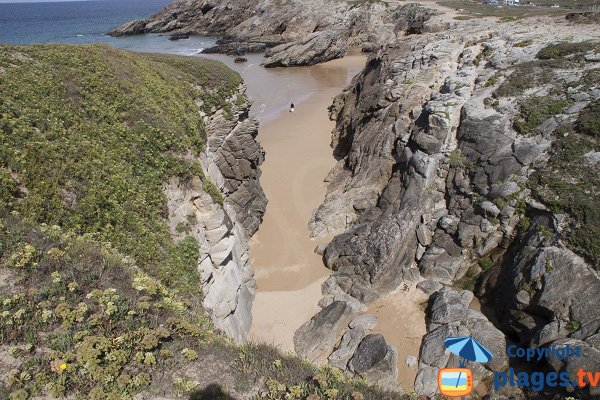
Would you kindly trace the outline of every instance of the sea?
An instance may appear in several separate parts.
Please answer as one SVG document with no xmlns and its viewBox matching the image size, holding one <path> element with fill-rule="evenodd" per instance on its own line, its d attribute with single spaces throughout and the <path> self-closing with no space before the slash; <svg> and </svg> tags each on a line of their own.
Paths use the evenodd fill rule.
<svg viewBox="0 0 600 400">
<path fill-rule="evenodd" d="M 129 51 L 173 54 L 190 57 L 205 57 L 221 61 L 239 73 L 245 81 L 248 96 L 253 102 L 250 114 L 263 123 L 273 119 L 293 102 L 297 105 L 326 88 L 331 82 L 331 73 L 308 68 L 282 68 L 266 69 L 260 65 L 263 59 L 261 54 L 245 55 L 248 61 L 244 63 L 234 63 L 235 58 L 225 55 L 201 54 L 202 50 L 214 45 L 218 37 L 193 36 L 186 40 L 170 41 L 169 35 L 149 34 L 114 38 L 105 34 L 118 26 L 131 20 L 149 17 L 168 4 L 170 0 L 99 0 L 79 1 L 6 3 L 6 0 L 0 0 L 0 44 L 18 45 L 58 43 L 79 44 L 89 44 L 102 43 Z"/>
</svg>

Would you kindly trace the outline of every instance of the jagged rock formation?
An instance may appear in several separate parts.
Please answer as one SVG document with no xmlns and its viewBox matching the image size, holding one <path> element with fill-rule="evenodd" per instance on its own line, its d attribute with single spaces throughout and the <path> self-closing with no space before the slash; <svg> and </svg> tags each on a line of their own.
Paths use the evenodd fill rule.
<svg viewBox="0 0 600 400">
<path fill-rule="evenodd" d="M 232 111 L 217 110 L 209 116 L 204 116 L 206 126 L 207 142 L 206 152 L 201 156 L 201 162 L 206 175 L 216 184 L 224 195 L 224 205 L 218 204 L 205 189 L 198 178 L 193 178 L 191 184 L 182 184 L 176 179 L 171 180 L 166 189 L 168 201 L 169 221 L 172 236 L 179 240 L 190 235 L 200 243 L 200 258 L 198 262 L 198 270 L 201 276 L 204 297 L 203 304 L 211 316 L 216 327 L 238 342 L 244 342 L 250 329 L 252 320 L 251 310 L 255 292 L 254 272 L 249 260 L 248 239 L 257 230 L 265 211 L 267 200 L 259 181 L 260 172 L 259 166 L 262 162 L 262 148 L 256 140 L 258 123 L 248 117 L 249 105 L 244 95 L 244 86 L 230 100 Z M 178 230 L 182 226 L 187 226 L 185 233 Z M 236 102 L 237 97 L 244 98 L 244 102 Z"/>
<path fill-rule="evenodd" d="M 397 351 L 387 343 L 384 337 L 378 334 L 366 334 L 369 330 L 373 329 L 377 321 L 376 317 L 367 314 L 356 316 L 357 312 L 347 301 L 337 300 L 326 306 L 309 321 L 300 327 L 294 335 L 295 350 L 298 355 L 311 361 L 321 361 L 327 358 L 330 364 L 344 370 L 361 377 L 385 389 L 403 391 L 396 381 L 398 372 L 397 367 Z"/>
<path fill-rule="evenodd" d="M 333 273 L 324 285 L 322 305 L 348 295 L 354 308 L 374 302 L 406 281 L 417 282 L 422 291 L 431 295 L 427 334 L 423 340 L 415 389 L 419 394 L 434 395 L 437 369 L 456 364 L 444 351 L 443 338 L 455 335 L 472 335 L 493 348 L 497 357 L 487 368 L 497 371 L 508 366 L 502 343 L 509 339 L 523 345 L 542 346 L 561 340 L 577 340 L 588 353 L 577 365 L 596 362 L 600 329 L 597 296 L 591 295 L 600 288 L 592 234 L 577 230 L 588 223 L 590 232 L 598 225 L 593 218 L 582 220 L 562 202 L 563 212 L 556 212 L 543 204 L 565 196 L 550 179 L 563 179 L 562 186 L 581 181 L 589 203 L 576 199 L 581 215 L 594 215 L 589 205 L 597 197 L 594 178 L 576 176 L 587 173 L 583 165 L 592 165 L 598 142 L 581 136 L 584 131 L 595 133 L 586 123 L 599 98 L 596 55 L 599 29 L 585 29 L 546 17 L 529 23 L 493 24 L 485 20 L 467 22 L 455 30 L 403 37 L 373 55 L 364 70 L 333 103 L 330 116 L 337 121 L 331 144 L 339 162 L 326 179 L 329 185 L 327 197 L 308 225 L 314 236 L 339 233 L 327 247 L 323 258 Z M 339 330 L 340 344 L 329 357 L 330 363 L 347 369 L 345 362 L 363 333 Z M 483 313 L 468 309 L 473 295 L 471 291 L 456 292 L 443 286 L 460 286 L 474 290 L 483 303 Z M 568 157 L 555 148 L 565 149 L 567 136 L 583 147 L 586 155 Z M 576 170 L 566 177 L 555 176 L 560 164 L 553 164 L 554 156 Z M 552 369 L 574 371 L 575 364 L 551 363 Z M 592 41 L 597 44 L 551 45 L 568 39 L 577 42 Z M 576 393 L 586 399 L 596 393 L 584 388 Z"/>
<path fill-rule="evenodd" d="M 211 170 L 210 174 L 222 189 L 226 203 L 232 206 L 236 213 L 238 221 L 243 225 L 250 237 L 255 233 L 261 222 L 266 208 L 267 200 L 259 181 L 260 175 L 259 165 L 263 162 L 262 148 L 256 140 L 258 133 L 258 122 L 254 119 L 248 117 L 249 104 L 244 94 L 245 88 L 243 87 L 230 100 L 234 111 L 217 110 L 213 115 L 205 117 L 207 140 L 207 154 L 219 171 Z M 244 100 L 238 103 L 238 99 Z"/>
<path fill-rule="evenodd" d="M 223 36 L 214 47 L 206 51 L 241 55 L 250 52 L 262 52 L 269 48 L 264 64 L 268 67 L 295 65 L 310 65 L 345 56 L 348 46 L 360 47 L 368 51 L 374 50 L 404 34 L 418 33 L 438 26 L 431 20 L 432 12 L 415 4 L 400 7 L 378 2 L 361 2 L 353 4 L 345 1 L 327 0 L 294 0 L 283 2 L 275 0 L 210 0 L 202 1 L 178 0 L 147 20 L 132 21 L 112 31 L 110 35 L 117 36 L 154 32 L 177 35 L 193 33 L 200 35 Z"/>
</svg>

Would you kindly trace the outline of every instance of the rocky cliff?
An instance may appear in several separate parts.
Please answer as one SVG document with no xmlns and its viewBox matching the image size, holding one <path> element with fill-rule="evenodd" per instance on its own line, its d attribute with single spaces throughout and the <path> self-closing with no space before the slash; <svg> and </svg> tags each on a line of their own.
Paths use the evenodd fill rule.
<svg viewBox="0 0 600 400">
<path fill-rule="evenodd" d="M 315 64 L 344 56 L 349 46 L 360 47 L 367 51 L 371 51 L 406 34 L 440 28 L 439 21 L 432 17 L 432 11 L 414 4 L 401 6 L 380 2 L 351 2 L 335 0 L 292 0 L 288 1 L 268 0 L 178 0 L 147 20 L 132 21 L 114 30 L 109 34 L 117 36 L 147 33 L 171 33 L 174 38 L 189 34 L 222 36 L 215 47 L 205 51 L 210 52 L 219 52 L 238 55 L 250 52 L 262 52 L 268 49 L 264 63 L 266 67 Z"/>
<path fill-rule="evenodd" d="M 200 254 L 198 265 L 204 295 L 203 304 L 211 316 L 216 327 L 238 342 L 245 342 L 252 322 L 251 312 L 255 289 L 254 273 L 248 252 L 248 239 L 257 231 L 266 208 L 267 200 L 259 181 L 260 173 L 259 167 L 263 160 L 262 148 L 256 140 L 258 132 L 258 122 L 248 116 L 250 106 L 245 96 L 245 88 L 242 84 L 226 102 L 224 107 L 212 109 L 210 113 L 200 112 L 206 126 L 207 146 L 200 158 L 204 173 L 216 185 L 215 189 L 223 193 L 223 202 L 216 201 L 198 178 L 193 178 L 190 184 L 184 184 L 173 178 L 166 187 L 171 233 L 178 241 L 190 235 L 200 243 Z"/>
<path fill-rule="evenodd" d="M 326 179 L 329 193 L 309 224 L 313 236 L 338 233 L 326 249 L 324 260 L 333 273 L 323 286 L 324 307 L 332 297 L 349 305 L 342 322 L 325 330 L 325 342 L 335 344 L 318 348 L 320 355 L 332 356 L 351 341 L 346 319 L 406 282 L 416 283 L 430 298 L 427 314 L 427 334 L 423 339 L 415 388 L 418 394 L 435 395 L 437 370 L 457 362 L 444 354 L 444 337 L 470 334 L 495 350 L 498 359 L 485 367 L 492 371 L 508 367 L 502 343 L 509 341 L 538 347 L 569 340 L 586 348 L 585 357 L 566 363 L 551 362 L 545 367 L 573 372 L 583 365 L 598 365 L 599 305 L 593 293 L 599 289 L 597 182 L 598 126 L 600 28 L 596 25 L 576 25 L 559 18 L 539 18 L 516 23 L 482 19 L 456 23 L 446 32 L 405 36 L 384 47 L 370 58 L 364 70 L 334 102 L 330 114 L 337 124 L 332 136 L 332 148 L 339 161 Z M 298 331 L 297 349 L 305 351 L 306 338 L 313 337 L 318 320 L 332 317 L 320 314 Z M 483 304 L 482 313 L 472 309 L 473 290 Z M 597 389 L 577 389 L 578 396 L 595 397 Z M 351 355 L 340 366 L 352 372 Z M 387 376 L 397 373 L 388 364 Z"/>
</svg>

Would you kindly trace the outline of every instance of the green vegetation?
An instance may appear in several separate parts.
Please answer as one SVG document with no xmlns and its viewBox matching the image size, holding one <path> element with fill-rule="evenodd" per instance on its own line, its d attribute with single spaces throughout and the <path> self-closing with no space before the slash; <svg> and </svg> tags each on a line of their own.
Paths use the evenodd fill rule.
<svg viewBox="0 0 600 400">
<path fill-rule="evenodd" d="M 484 271 L 489 269 L 493 266 L 493 262 L 490 257 L 486 257 L 479 260 L 478 263 L 482 270 L 484 270 Z"/>
<path fill-rule="evenodd" d="M 521 134 L 525 135 L 536 132 L 539 126 L 549 118 L 561 112 L 570 103 L 566 100 L 562 99 L 554 99 L 542 96 L 543 97 L 532 97 L 524 100 L 520 107 L 520 112 L 514 124 L 516 131 Z"/>
<path fill-rule="evenodd" d="M 165 198 L 163 184 L 174 175 L 185 181 L 195 175 L 202 177 L 206 190 L 222 203 L 222 198 L 217 188 L 203 176 L 199 164 L 185 160 L 186 154 L 196 155 L 203 149 L 205 136 L 195 100 L 202 99 L 205 113 L 224 106 L 242 80 L 220 63 L 199 60 L 192 62 L 182 58 L 153 55 L 135 55 L 100 45 L 81 47 L 60 46 L 0 47 L 0 91 L 4 100 L 0 104 L 0 205 L 20 212 L 35 222 L 59 225 L 78 233 L 89 233 L 133 257 L 142 268 L 168 284 L 196 292 L 198 283 L 195 265 L 198 249 L 191 239 L 173 244 L 164 221 Z"/>
<path fill-rule="evenodd" d="M 595 50 L 598 50 L 599 46 L 597 43 L 585 42 L 561 42 L 559 43 L 551 44 L 543 48 L 538 52 L 537 56 L 540 60 L 555 59 L 578 57 L 580 58 L 588 52 Z"/>
<path fill-rule="evenodd" d="M 527 47 L 533 43 L 533 40 L 531 39 L 525 39 L 527 40 L 522 40 L 514 44 L 514 47 L 522 48 Z"/>
<path fill-rule="evenodd" d="M 536 60 L 523 63 L 517 65 L 512 73 L 500 86 L 496 91 L 494 97 L 512 97 L 521 95 L 525 91 L 532 88 L 542 86 L 552 81 L 554 77 L 554 69 L 562 67 L 564 63 L 553 60 Z"/>
<path fill-rule="evenodd" d="M 491 55 L 492 51 L 493 50 L 489 47 L 486 47 L 475 57 L 473 63 L 475 66 L 479 66 L 481 62 L 482 61 L 486 59 Z"/>
<path fill-rule="evenodd" d="M 487 87 L 495 86 L 503 75 L 502 72 L 498 71 L 493 75 L 485 82 L 484 86 Z"/>
<path fill-rule="evenodd" d="M 580 329 L 581 327 L 581 323 L 577 321 L 573 320 L 568 322 L 566 327 L 569 332 L 574 332 Z"/>
<path fill-rule="evenodd" d="M 600 265 L 600 196 L 598 189 L 600 182 L 595 169 L 586 164 L 584 155 L 589 152 L 600 150 L 598 139 L 600 135 L 600 102 L 595 100 L 580 112 L 577 121 L 573 124 L 568 123 L 558 128 L 554 133 L 557 139 L 552 146 L 548 163 L 543 166 L 536 166 L 536 172 L 531 175 L 528 184 L 536 198 L 549 206 L 554 212 L 565 213 L 570 217 L 569 230 L 560 235 L 570 246 L 596 266 Z M 519 97 L 527 89 L 543 86 L 556 81 L 555 70 L 568 71 L 579 72 L 584 64 L 583 56 L 590 51 L 598 51 L 598 43 L 579 43 L 561 42 L 543 47 L 538 54 L 538 60 L 518 65 L 513 72 L 500 86 L 495 92 L 494 97 L 511 96 Z M 596 86 L 600 76 L 600 69 L 589 69 L 584 71 L 579 80 L 563 85 L 554 85 L 548 96 L 522 99 L 518 116 L 514 124 L 516 131 L 524 135 L 536 133 L 543 122 L 561 112 L 570 104 L 566 97 L 565 88 L 570 87 L 582 92 Z M 522 209 L 522 217 L 519 224 L 520 230 L 529 230 L 531 222 Z M 554 234 L 546 228 L 537 228 L 548 238 L 552 238 Z"/>
<path fill-rule="evenodd" d="M 531 224 L 530 218 L 526 216 L 522 216 L 519 221 L 518 225 L 517 225 L 520 230 L 523 231 L 527 231 L 529 228 Z"/>
<path fill-rule="evenodd" d="M 600 138 L 600 100 L 595 100 L 589 104 L 586 108 L 582 110 L 579 116 L 577 123 L 577 127 L 579 131 L 583 134 L 594 137 L 597 139 Z"/>
<path fill-rule="evenodd" d="M 176 293 L 134 266 L 131 259 L 122 255 L 108 245 L 93 240 L 86 236 L 77 236 L 56 226 L 37 226 L 14 214 L 0 221 L 1 266 L 11 278 L 13 290 L 0 294 L 0 344 L 12 346 L 12 354 L 20 360 L 20 367 L 9 372 L 8 384 L 12 393 L 25 393 L 29 396 L 49 393 L 59 398 L 70 392 L 81 398 L 100 399 L 126 398 L 149 385 L 157 368 L 171 368 L 186 361 L 180 354 L 182 346 L 200 349 L 209 342 L 210 323 L 197 304 L 186 304 Z"/>
<path fill-rule="evenodd" d="M 56 226 L 36 225 L 14 213 L 0 219 L 1 270 L 9 288 L 0 290 L 0 338 L 1 352 L 16 357 L 21 365 L 8 372 L 8 385 L 0 390 L 12 399 L 27 399 L 35 395 L 50 394 L 56 397 L 70 395 L 84 399 L 129 399 L 141 390 L 163 396 L 194 398 L 194 393 L 210 382 L 202 381 L 203 374 L 199 372 L 191 379 L 182 371 L 225 371 L 231 376 L 231 386 L 247 392 L 256 381 L 266 380 L 269 393 L 265 399 L 303 398 L 313 393 L 317 398 L 364 399 L 402 399 L 400 395 L 385 393 L 361 381 L 348 379 L 338 370 L 328 367 L 318 368 L 296 357 L 282 354 L 273 347 L 262 345 L 237 346 L 215 333 L 200 304 L 189 297 L 183 297 L 134 266 L 131 260 L 106 244 L 95 241 L 88 236 L 77 236 Z"/>
<path fill-rule="evenodd" d="M 455 20 L 463 21 L 467 20 L 470 20 L 474 18 L 473 16 L 465 15 L 459 15 L 452 18 Z"/>
<path fill-rule="evenodd" d="M 494 97 L 501 97 L 518 96 L 528 89 L 542 86 L 552 82 L 555 78 L 555 70 L 581 69 L 581 65 L 584 61 L 584 56 L 587 52 L 598 49 L 598 44 L 586 42 L 574 43 L 566 42 L 562 42 L 557 44 L 551 44 L 543 48 L 539 51 L 537 56 L 539 59 L 517 65 L 512 73 L 500 86 L 496 91 Z M 598 76 L 598 72 L 591 71 L 585 72 L 590 83 Z"/>
<path fill-rule="evenodd" d="M 582 90 L 587 90 L 597 85 L 600 80 L 600 68 L 594 68 L 596 69 L 591 69 L 584 71 L 580 80 L 576 82 L 570 84 L 573 85 L 581 86 Z"/>
<path fill-rule="evenodd" d="M 549 206 L 554 212 L 567 214 L 570 218 L 569 229 L 561 236 L 572 248 L 590 261 L 597 268 L 600 264 L 600 190 L 600 178 L 597 173 L 597 168 L 592 168 L 586 163 L 584 155 L 591 151 L 600 151 L 598 140 L 600 133 L 597 126 L 594 131 L 584 133 L 579 130 L 579 122 L 575 127 L 568 125 L 557 129 L 557 139 L 553 144 L 548 162 L 545 166 L 541 167 L 531 176 L 528 184 L 536 198 Z"/>
<path fill-rule="evenodd" d="M 449 153 L 448 160 L 450 167 L 455 168 L 464 168 L 467 164 L 467 160 L 465 156 L 464 156 L 459 148 L 455 148 Z"/>
<path fill-rule="evenodd" d="M 533 287 L 532 287 L 530 283 L 521 283 L 521 284 L 518 289 L 520 290 L 518 291 L 523 291 L 527 292 L 530 296 L 532 299 L 537 294 L 537 290 Z"/>
</svg>

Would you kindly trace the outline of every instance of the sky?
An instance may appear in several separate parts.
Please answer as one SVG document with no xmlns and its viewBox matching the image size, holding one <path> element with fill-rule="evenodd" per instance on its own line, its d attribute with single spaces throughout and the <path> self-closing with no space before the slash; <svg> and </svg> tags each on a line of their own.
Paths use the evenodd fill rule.
<svg viewBox="0 0 600 400">
<path fill-rule="evenodd" d="M 32 3 L 47 2 L 51 2 L 70 1 L 87 1 L 85 0 L 0 0 L 0 3 Z"/>
</svg>

